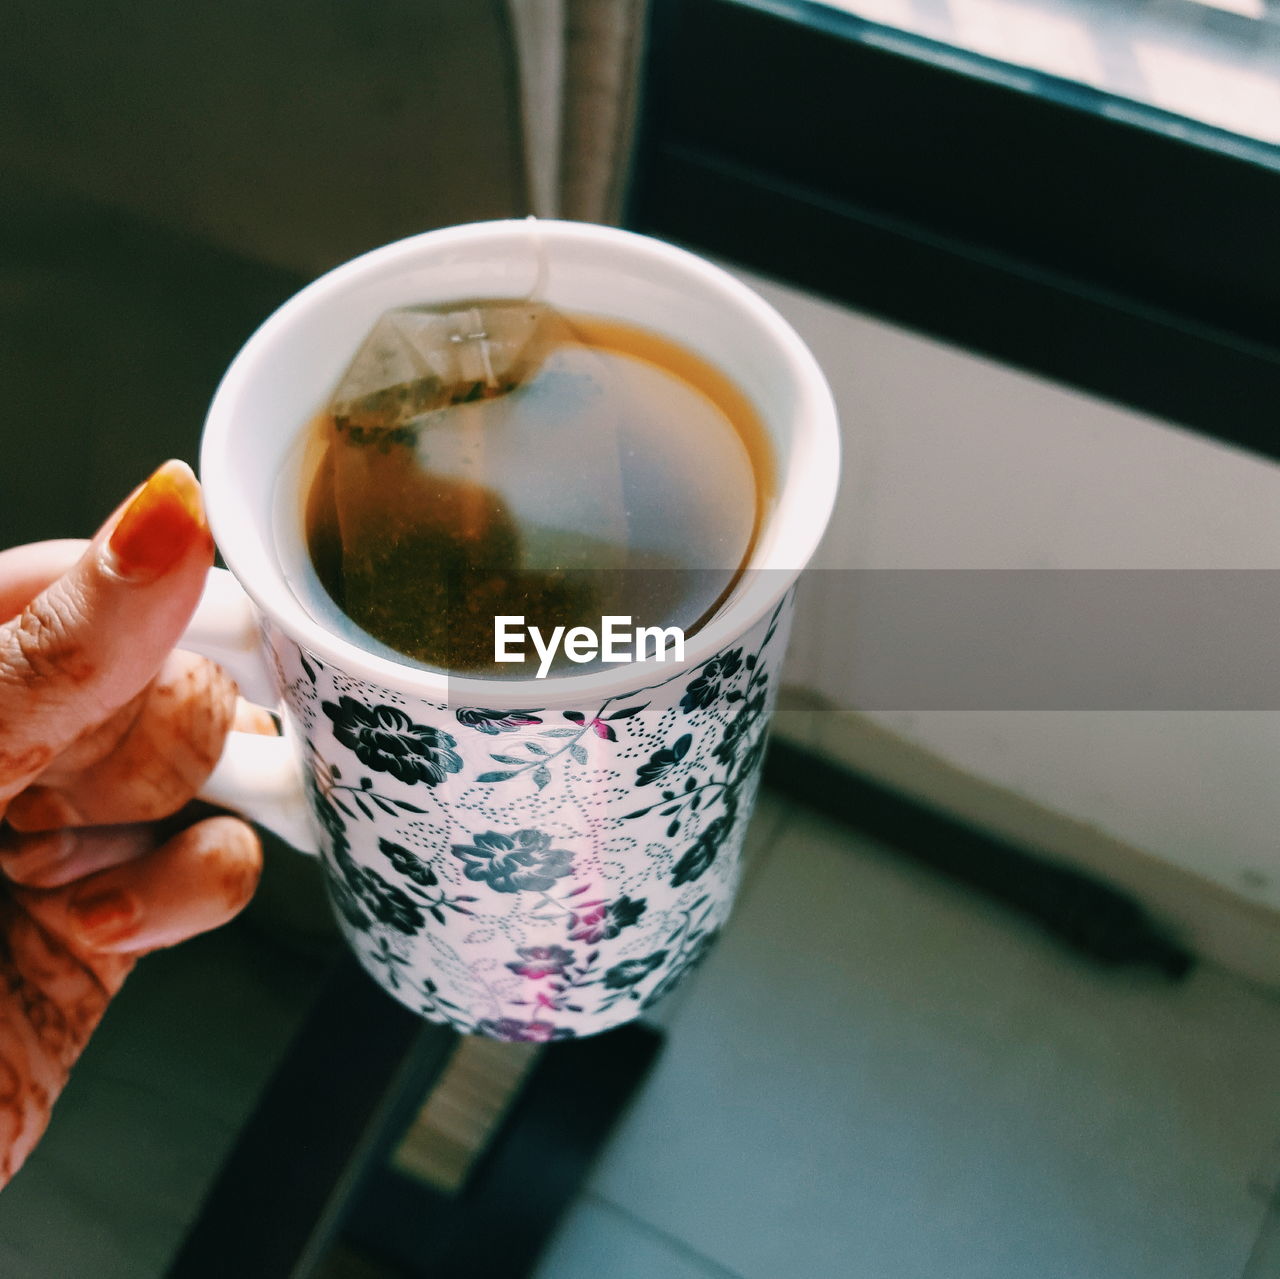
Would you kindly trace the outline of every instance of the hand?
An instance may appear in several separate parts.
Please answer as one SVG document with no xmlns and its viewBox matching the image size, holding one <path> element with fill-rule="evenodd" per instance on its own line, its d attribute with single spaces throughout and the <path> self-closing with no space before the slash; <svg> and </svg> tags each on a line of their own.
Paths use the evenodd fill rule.
<svg viewBox="0 0 1280 1279">
<path fill-rule="evenodd" d="M 0 1186 L 13 1176 L 44 1131 L 52 1107 L 88 1038 L 139 956 L 215 927 L 233 917 L 253 895 L 262 862 L 253 829 L 233 817 L 217 816 L 174 833 L 161 824 L 189 802 L 212 771 L 230 727 L 274 732 L 266 712 L 238 702 L 234 685 L 218 666 L 174 648 L 198 601 L 214 553 L 195 478 L 184 464 L 170 461 L 116 512 L 90 543 L 46 542 L 0 553 L 0 819 L 0 1099 Z"/>
</svg>

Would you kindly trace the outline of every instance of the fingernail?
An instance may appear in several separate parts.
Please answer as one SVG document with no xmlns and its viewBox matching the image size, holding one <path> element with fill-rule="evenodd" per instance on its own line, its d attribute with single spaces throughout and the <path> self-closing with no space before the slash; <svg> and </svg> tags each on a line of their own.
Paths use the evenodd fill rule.
<svg viewBox="0 0 1280 1279">
<path fill-rule="evenodd" d="M 106 550 L 112 566 L 121 577 L 138 582 L 154 581 L 170 569 L 200 540 L 209 538 L 197 481 L 186 463 L 172 459 L 157 469 L 129 503 L 110 534 Z"/>
<path fill-rule="evenodd" d="M 140 915 L 140 908 L 137 899 L 122 890 L 90 891 L 74 896 L 68 906 L 68 913 L 84 939 L 93 945 L 107 945 L 121 941 L 133 931 Z"/>
<path fill-rule="evenodd" d="M 6 813 L 7 820 L 14 829 L 21 832 L 32 832 L 49 830 L 81 824 L 81 815 L 72 803 L 60 792 L 50 787 L 36 785 L 27 788 L 12 801 Z"/>
</svg>

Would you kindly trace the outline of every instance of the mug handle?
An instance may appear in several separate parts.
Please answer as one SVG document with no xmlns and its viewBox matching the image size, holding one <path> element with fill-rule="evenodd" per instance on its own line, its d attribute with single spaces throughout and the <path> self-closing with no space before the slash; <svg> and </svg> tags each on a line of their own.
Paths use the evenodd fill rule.
<svg viewBox="0 0 1280 1279">
<path fill-rule="evenodd" d="M 199 793 L 199 799 L 233 810 L 279 836 L 302 852 L 315 854 L 318 850 L 306 799 L 298 750 L 288 731 L 278 738 L 243 732 L 229 733 L 220 760 Z M 236 681 L 244 697 L 274 710 L 280 706 L 280 697 L 266 660 L 255 609 L 236 579 L 226 570 L 214 568 L 209 572 L 202 598 L 179 644 L 220 664 Z"/>
</svg>

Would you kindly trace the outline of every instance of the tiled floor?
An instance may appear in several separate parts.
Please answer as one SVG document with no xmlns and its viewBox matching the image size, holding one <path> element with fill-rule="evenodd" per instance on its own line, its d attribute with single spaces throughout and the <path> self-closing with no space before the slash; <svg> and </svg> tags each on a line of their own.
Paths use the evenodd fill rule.
<svg viewBox="0 0 1280 1279">
<path fill-rule="evenodd" d="M 663 1058 L 538 1270 L 537 1279 L 724 1279 L 1196 1279 L 1240 1279 L 1267 1208 L 1259 1185 L 1280 1149 L 1280 1001 L 1214 970 L 1202 970 L 1180 986 L 1140 974 L 1101 972 L 1058 949 L 1027 924 L 832 825 L 769 799 L 757 817 L 758 852 L 734 923 L 705 967 L 662 1013 L 670 1034 Z"/>
<path fill-rule="evenodd" d="M 735 921 L 701 972 L 657 1013 L 670 1034 L 662 1058 L 544 1258 L 535 1279 L 1224 1279 L 1263 1279 L 1270 1271 L 1246 1267 L 1265 1218 L 1264 1184 L 1280 1165 L 1280 1001 L 1210 969 L 1177 986 L 1140 974 L 1102 973 L 1060 950 L 1028 924 L 832 825 L 766 794 L 753 823 L 746 885 Z M 0 1200 L 0 1273 L 7 1279 L 142 1279 L 159 1273 L 314 986 L 318 966 L 276 946 L 250 923 L 144 962 L 85 1058 L 36 1157 Z"/>
</svg>

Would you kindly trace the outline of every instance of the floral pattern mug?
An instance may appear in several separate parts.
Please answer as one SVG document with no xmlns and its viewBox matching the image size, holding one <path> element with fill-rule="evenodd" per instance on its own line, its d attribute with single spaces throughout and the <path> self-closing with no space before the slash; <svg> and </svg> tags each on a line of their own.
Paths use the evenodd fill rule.
<svg viewBox="0 0 1280 1279">
<path fill-rule="evenodd" d="M 344 935 L 366 969 L 389 993 L 421 1015 L 465 1031 L 508 1040 L 551 1041 L 604 1031 L 636 1016 L 670 992 L 707 954 L 731 910 L 790 623 L 795 579 L 826 528 L 838 472 L 837 429 L 829 391 L 811 355 L 781 318 L 738 281 L 688 253 L 631 233 L 580 224 L 501 222 L 427 233 L 357 259 L 311 285 L 267 321 L 232 364 L 209 412 L 201 461 L 211 525 L 231 572 L 215 571 L 186 642 L 228 664 L 248 695 L 280 707 L 287 732 L 275 741 L 235 733 L 204 795 L 238 809 L 320 856 L 329 895 Z M 367 651 L 311 616 L 290 584 L 299 535 L 280 515 L 277 477 L 289 469 L 290 448 L 374 318 L 390 306 L 484 296 L 517 297 L 529 289 L 531 235 L 540 285 L 549 302 L 661 330 L 719 365 L 754 398 L 778 449 L 780 491 L 751 563 L 721 611 L 687 641 L 684 661 L 648 661 L 544 680 L 450 678 Z"/>
</svg>

